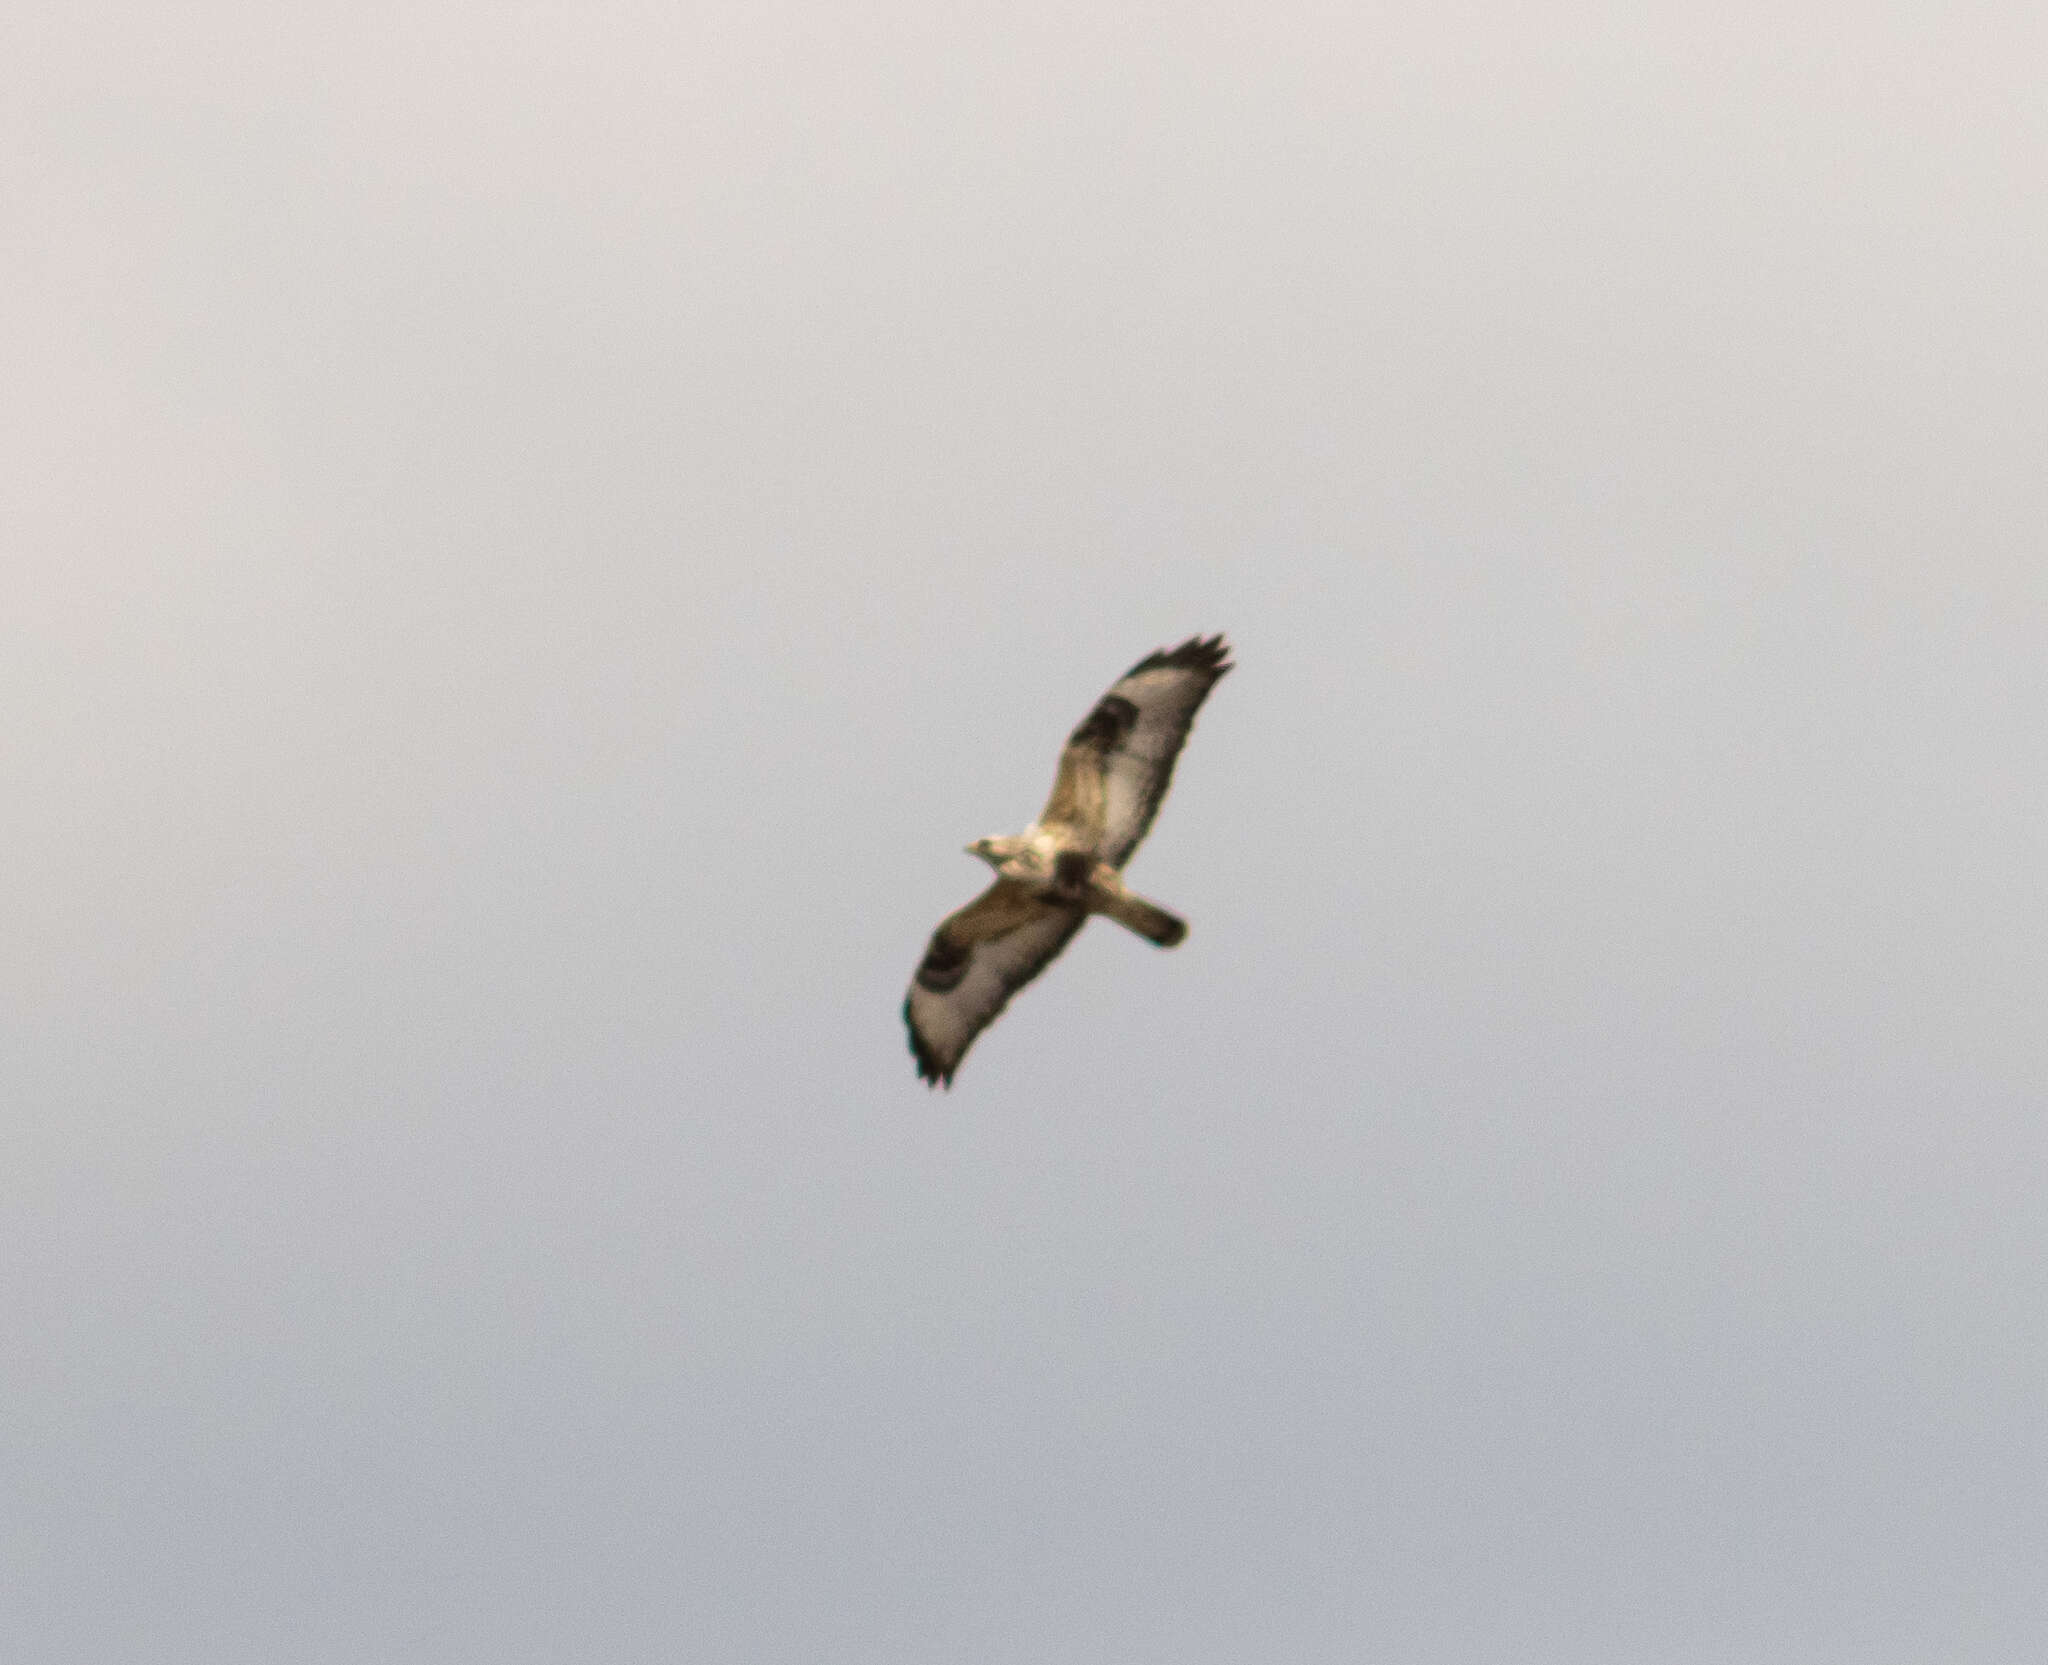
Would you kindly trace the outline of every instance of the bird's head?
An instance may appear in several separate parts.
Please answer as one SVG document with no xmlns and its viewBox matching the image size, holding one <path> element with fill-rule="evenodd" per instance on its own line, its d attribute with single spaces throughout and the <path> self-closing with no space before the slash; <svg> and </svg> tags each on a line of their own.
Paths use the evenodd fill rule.
<svg viewBox="0 0 2048 1665">
<path fill-rule="evenodd" d="M 999 868 L 1007 852 L 1002 847 L 1002 841 L 993 837 L 981 837 L 965 847 L 965 852 L 987 863 L 993 868 Z"/>
</svg>

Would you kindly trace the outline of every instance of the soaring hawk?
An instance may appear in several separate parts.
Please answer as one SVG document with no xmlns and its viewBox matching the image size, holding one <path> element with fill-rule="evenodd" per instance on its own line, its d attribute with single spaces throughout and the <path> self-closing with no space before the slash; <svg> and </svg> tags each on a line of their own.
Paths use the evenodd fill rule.
<svg viewBox="0 0 2048 1665">
<path fill-rule="evenodd" d="M 1055 785 L 1040 818 L 1019 835 L 980 838 L 966 850 L 989 864 L 998 876 L 987 891 L 939 925 L 916 972 L 903 1009 L 920 1078 L 948 1086 L 971 1043 L 1013 996 L 1057 956 L 1093 912 L 1104 914 L 1160 947 L 1173 947 L 1187 934 L 1182 919 L 1124 888 L 1119 872 L 1143 838 L 1168 790 L 1175 761 L 1202 701 L 1232 665 L 1219 634 L 1148 655 L 1113 685 L 1071 735 L 1061 753 Z"/>
</svg>

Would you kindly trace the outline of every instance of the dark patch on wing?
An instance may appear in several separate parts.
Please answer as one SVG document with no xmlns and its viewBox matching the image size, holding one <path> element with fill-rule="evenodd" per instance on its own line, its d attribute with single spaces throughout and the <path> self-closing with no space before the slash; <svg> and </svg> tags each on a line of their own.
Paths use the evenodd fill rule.
<svg viewBox="0 0 2048 1665">
<path fill-rule="evenodd" d="M 1219 678 L 1233 667 L 1228 662 L 1229 649 L 1220 633 L 1206 638 L 1192 637 L 1173 649 L 1156 651 L 1134 665 L 1127 676 L 1161 668 L 1190 669 L 1214 678 Z"/>
<path fill-rule="evenodd" d="M 919 1078 L 933 1085 L 950 1085 L 951 1071 L 942 1069 L 938 1056 L 927 1044 L 917 1028 L 913 1014 L 911 999 L 906 996 L 902 1011 Z"/>
<path fill-rule="evenodd" d="M 1070 737 L 1069 744 L 1083 746 L 1105 753 L 1114 749 L 1137 721 L 1138 709 L 1131 701 L 1113 694 L 1103 697 Z"/>
<path fill-rule="evenodd" d="M 951 940 L 943 926 L 932 938 L 925 955 L 916 972 L 916 980 L 921 986 L 935 993 L 943 993 L 957 986 L 966 973 L 972 954 L 971 945 Z"/>
</svg>

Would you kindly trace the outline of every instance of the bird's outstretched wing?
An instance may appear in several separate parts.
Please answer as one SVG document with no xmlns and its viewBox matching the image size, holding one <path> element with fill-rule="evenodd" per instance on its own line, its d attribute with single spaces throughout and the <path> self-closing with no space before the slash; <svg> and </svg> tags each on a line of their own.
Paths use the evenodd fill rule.
<svg viewBox="0 0 2048 1665">
<path fill-rule="evenodd" d="M 1191 638 L 1170 651 L 1155 652 L 1139 662 L 1106 693 L 1070 737 L 1062 753 L 1054 790 L 1040 818 L 1042 826 L 1070 829 L 1077 843 L 1093 848 L 1098 858 L 1120 868 L 1143 838 L 1168 790 L 1175 760 L 1191 728 L 1196 711 L 1215 683 L 1232 668 L 1223 637 Z"/>
<path fill-rule="evenodd" d="M 1086 910 L 1045 901 L 1014 881 L 999 879 L 971 903 L 946 919 L 934 934 L 912 981 L 903 1010 L 920 1077 L 935 1084 L 948 1084 L 975 1037 L 1000 1013 L 1010 998 L 1056 957 L 1086 920 Z"/>
</svg>

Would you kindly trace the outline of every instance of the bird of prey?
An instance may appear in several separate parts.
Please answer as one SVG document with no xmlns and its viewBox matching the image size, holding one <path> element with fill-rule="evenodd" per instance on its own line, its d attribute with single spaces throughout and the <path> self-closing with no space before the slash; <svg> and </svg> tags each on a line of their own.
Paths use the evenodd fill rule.
<svg viewBox="0 0 2048 1665">
<path fill-rule="evenodd" d="M 1124 888 L 1119 872 L 1146 834 L 1170 785 L 1173 767 L 1200 705 L 1216 682 L 1233 667 L 1221 635 L 1150 654 L 1113 685 L 1071 735 L 1061 754 L 1053 791 L 1038 820 L 1018 835 L 981 838 L 966 848 L 998 874 L 990 888 L 939 925 L 916 971 L 903 1008 L 919 1076 L 933 1085 L 948 1084 L 972 1042 L 1014 995 L 1059 954 L 1092 913 L 1102 913 L 1160 947 L 1173 947 L 1187 935 L 1184 921 Z"/>
</svg>

